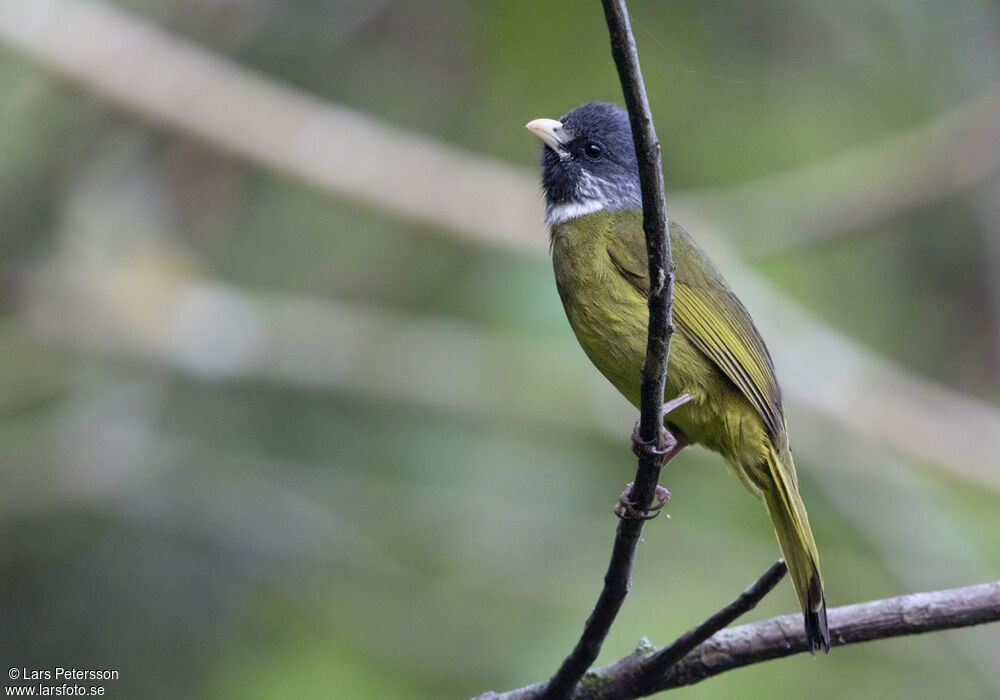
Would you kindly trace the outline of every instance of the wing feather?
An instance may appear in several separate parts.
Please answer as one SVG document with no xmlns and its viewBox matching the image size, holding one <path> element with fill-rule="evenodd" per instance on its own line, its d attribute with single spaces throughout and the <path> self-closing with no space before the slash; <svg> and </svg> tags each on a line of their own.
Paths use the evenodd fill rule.
<svg viewBox="0 0 1000 700">
<path fill-rule="evenodd" d="M 673 309 L 674 319 L 680 331 L 729 378 L 754 406 L 774 436 L 783 436 L 785 431 L 781 396 L 770 355 L 748 312 L 726 283 L 712 262 L 681 227 L 671 222 L 670 229 L 674 258 L 677 263 Z M 644 241 L 639 218 L 623 211 L 615 222 L 607 250 L 610 258 L 621 275 L 645 297 L 649 292 L 648 268 Z"/>
</svg>

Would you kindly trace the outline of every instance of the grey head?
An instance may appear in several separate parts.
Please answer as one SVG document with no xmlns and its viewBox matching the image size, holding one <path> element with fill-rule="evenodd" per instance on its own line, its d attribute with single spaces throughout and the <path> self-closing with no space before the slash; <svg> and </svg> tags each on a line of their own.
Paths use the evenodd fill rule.
<svg viewBox="0 0 1000 700">
<path fill-rule="evenodd" d="M 544 144 L 542 156 L 542 184 L 546 199 L 546 223 L 551 226 L 588 214 L 603 210 L 633 209 L 642 206 L 637 164 L 627 111 L 611 102 L 589 102 L 571 111 L 558 120 L 537 119 L 525 125 Z"/>
</svg>

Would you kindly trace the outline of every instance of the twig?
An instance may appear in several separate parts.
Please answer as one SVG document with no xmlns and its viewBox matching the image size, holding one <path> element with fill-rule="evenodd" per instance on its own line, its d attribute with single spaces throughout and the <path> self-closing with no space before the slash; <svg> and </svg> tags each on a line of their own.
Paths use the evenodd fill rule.
<svg viewBox="0 0 1000 700">
<path fill-rule="evenodd" d="M 731 603 L 694 628 L 685 633 L 674 642 L 648 657 L 647 661 L 642 665 L 642 676 L 654 678 L 664 673 L 694 649 L 738 618 L 755 607 L 781 580 L 787 572 L 787 567 L 783 559 L 773 565 L 753 584 Z"/>
<path fill-rule="evenodd" d="M 602 0 L 611 41 L 611 50 L 619 75 L 632 129 L 638 165 L 642 198 L 643 220 L 651 286 L 648 302 L 649 318 L 646 358 L 642 375 L 639 436 L 645 442 L 661 449 L 665 447 L 661 437 L 663 422 L 663 406 L 670 341 L 673 331 L 672 315 L 673 271 L 669 237 L 667 233 L 667 218 L 660 150 L 640 69 L 636 47 L 629 21 L 625 0 Z M 635 503 L 651 504 L 659 473 L 653 459 L 647 460 L 645 470 L 641 459 L 632 493 Z"/>
<path fill-rule="evenodd" d="M 644 666 L 655 651 L 645 655 L 633 654 L 613 664 L 592 670 L 571 696 L 572 700 L 628 700 L 668 689 L 694 684 L 733 669 L 805 652 L 809 649 L 799 614 L 790 614 L 723 630 L 696 648 L 664 673 L 647 678 L 642 675 Z M 828 611 L 832 646 L 843 646 L 863 642 L 971 626 L 1000 621 L 1000 581 L 967 587 L 907 595 L 834 608 Z M 542 683 L 502 693 L 489 693 L 481 696 L 482 700 L 527 700 L 538 697 Z M 642 696 L 633 692 L 637 678 L 646 683 Z"/>
<path fill-rule="evenodd" d="M 782 559 L 773 565 L 753 584 L 744 591 L 738 598 L 694 628 L 685 633 L 671 644 L 653 653 L 641 657 L 643 661 L 619 677 L 617 685 L 631 697 L 641 697 L 656 691 L 654 685 L 658 678 L 700 644 L 750 610 L 777 585 L 787 572 L 787 567 Z"/>
<path fill-rule="evenodd" d="M 630 120 L 638 165 L 642 198 L 643 220 L 651 286 L 648 302 L 649 316 L 646 356 L 642 376 L 638 437 L 641 444 L 650 448 L 638 450 L 638 464 L 630 495 L 630 511 L 645 515 L 651 507 L 662 466 L 670 455 L 663 425 L 665 385 L 670 341 L 673 330 L 671 311 L 673 277 L 660 151 L 640 70 L 637 52 L 624 0 L 602 0 L 610 36 L 612 55 L 617 67 Z M 596 658 L 628 591 L 633 560 L 644 520 L 640 517 L 622 517 L 617 528 L 612 554 L 599 598 L 574 649 L 566 658 L 541 695 L 546 700 L 559 700 L 567 697 Z"/>
</svg>

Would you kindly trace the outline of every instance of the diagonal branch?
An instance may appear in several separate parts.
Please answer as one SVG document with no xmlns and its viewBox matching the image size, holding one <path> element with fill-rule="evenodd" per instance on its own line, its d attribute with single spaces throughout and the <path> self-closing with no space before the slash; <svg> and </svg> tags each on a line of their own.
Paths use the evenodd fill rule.
<svg viewBox="0 0 1000 700">
<path fill-rule="evenodd" d="M 799 614 L 790 614 L 722 630 L 700 645 L 665 672 L 648 673 L 649 660 L 663 651 L 630 655 L 613 664 L 592 670 L 571 695 L 572 700 L 627 700 L 674 688 L 694 684 L 733 669 L 805 652 L 809 649 Z M 840 646 L 1000 621 L 1000 581 L 959 588 L 907 595 L 834 608 L 828 611 L 832 646 Z M 482 700 L 526 700 L 537 697 L 542 683 L 502 693 L 491 693 L 481 696 Z M 639 682 L 643 685 L 640 693 L 635 691 Z"/>
<path fill-rule="evenodd" d="M 758 580 L 744 591 L 737 599 L 693 629 L 687 632 L 671 644 L 647 657 L 641 668 L 641 675 L 648 678 L 654 678 L 664 673 L 694 649 L 741 616 L 752 609 L 780 582 L 787 572 L 787 567 L 783 559 L 776 562 Z"/>
<path fill-rule="evenodd" d="M 612 56 L 617 67 L 630 120 L 638 165 L 642 197 L 643 219 L 651 287 L 648 300 L 649 314 L 646 357 L 642 373 L 639 426 L 637 430 L 638 464 L 629 499 L 628 513 L 639 513 L 638 517 L 626 516 L 620 520 L 602 590 L 579 641 L 561 665 L 540 697 L 550 700 L 566 699 L 596 658 L 628 591 L 633 560 L 645 517 L 651 507 L 662 465 L 683 446 L 677 443 L 668 446 L 668 438 L 663 427 L 665 388 L 670 341 L 673 330 L 671 310 L 673 287 L 673 276 L 660 150 L 640 69 L 637 51 L 624 0 L 602 0 L 610 36 Z"/>
</svg>

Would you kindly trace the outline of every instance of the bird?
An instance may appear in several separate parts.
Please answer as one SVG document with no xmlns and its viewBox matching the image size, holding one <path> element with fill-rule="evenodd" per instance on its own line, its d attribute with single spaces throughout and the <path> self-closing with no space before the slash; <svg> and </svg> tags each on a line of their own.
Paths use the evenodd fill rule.
<svg viewBox="0 0 1000 700">
<path fill-rule="evenodd" d="M 694 443 L 720 454 L 743 486 L 766 505 L 803 615 L 810 652 L 829 651 L 830 638 L 818 552 L 800 493 L 788 436 L 781 393 L 769 352 L 749 313 L 710 259 L 680 225 L 671 220 L 668 225 L 675 275 L 672 312 L 676 330 L 670 346 L 665 396 L 690 395 L 690 400 L 666 414 L 665 427 L 676 439 L 675 451 Z M 556 119 L 534 119 L 525 127 L 542 142 L 541 179 L 557 289 L 570 324 L 587 357 L 627 400 L 638 408 L 647 334 L 650 281 L 642 220 L 642 203 L 637 159 L 627 110 L 610 102 L 589 102 Z"/>
</svg>

